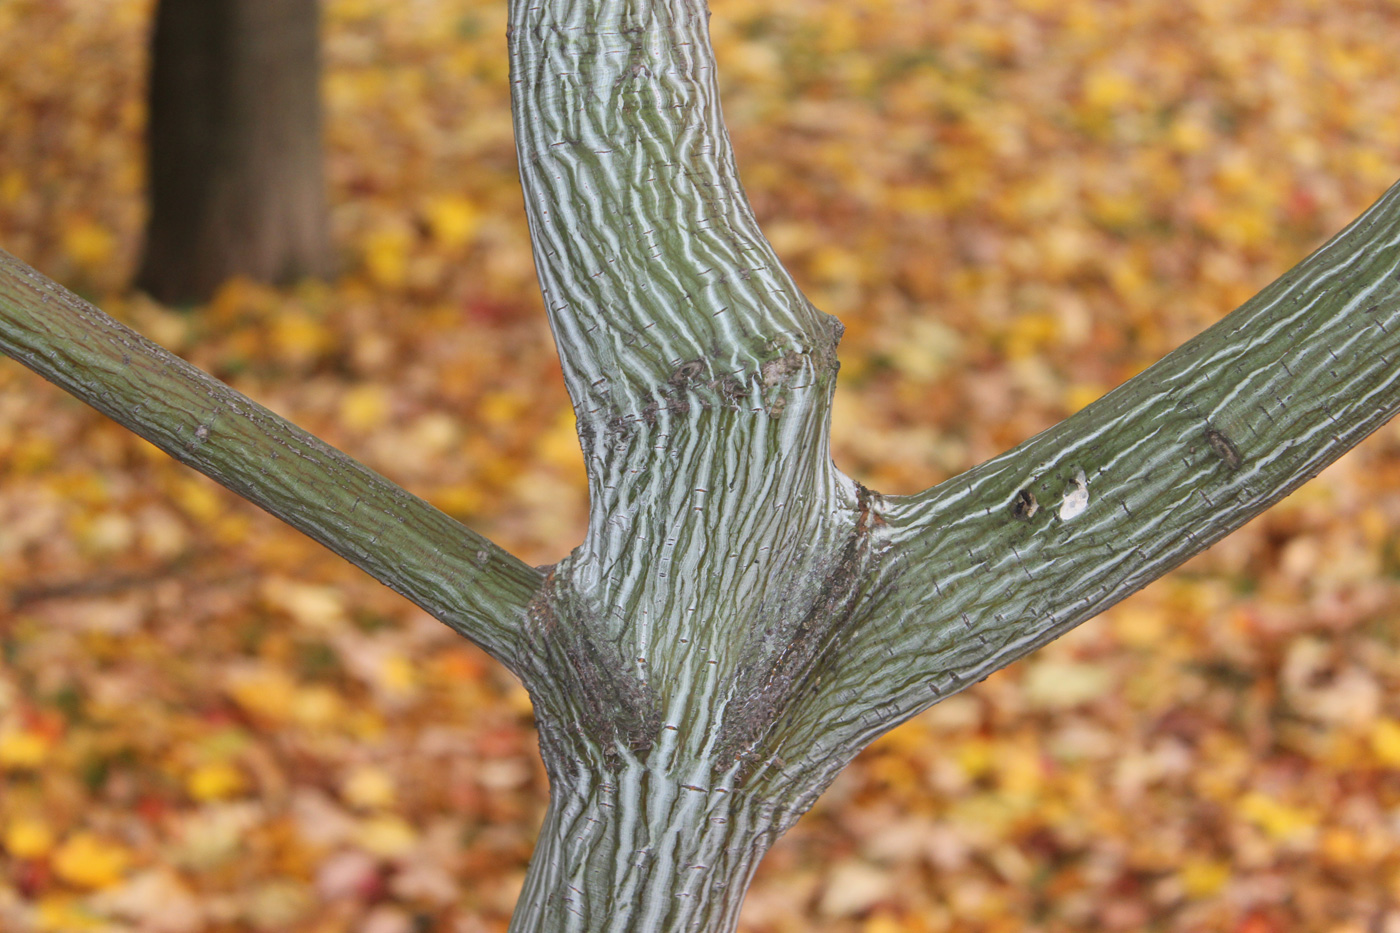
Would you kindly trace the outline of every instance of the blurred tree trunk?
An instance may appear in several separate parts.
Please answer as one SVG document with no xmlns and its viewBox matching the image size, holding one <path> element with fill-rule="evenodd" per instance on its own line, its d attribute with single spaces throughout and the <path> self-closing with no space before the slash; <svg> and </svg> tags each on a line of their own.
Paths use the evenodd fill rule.
<svg viewBox="0 0 1400 933">
<path fill-rule="evenodd" d="M 317 0 L 159 0 L 152 39 L 149 94 L 148 157 L 149 219 L 137 285 L 165 303 L 205 301 L 225 279 L 239 274 L 275 284 L 328 273 L 330 266 L 322 153 Z"/>
</svg>

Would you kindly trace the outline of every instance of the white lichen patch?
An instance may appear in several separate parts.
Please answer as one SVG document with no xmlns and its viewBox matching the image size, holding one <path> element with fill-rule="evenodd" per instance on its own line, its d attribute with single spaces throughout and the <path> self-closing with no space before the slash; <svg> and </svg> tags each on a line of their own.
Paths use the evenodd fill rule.
<svg viewBox="0 0 1400 933">
<path fill-rule="evenodd" d="M 1086 476 L 1082 470 L 1078 470 L 1074 479 L 1075 487 L 1064 494 L 1059 511 L 1059 517 L 1063 522 L 1074 518 L 1083 512 L 1089 504 L 1089 495 Z"/>
</svg>

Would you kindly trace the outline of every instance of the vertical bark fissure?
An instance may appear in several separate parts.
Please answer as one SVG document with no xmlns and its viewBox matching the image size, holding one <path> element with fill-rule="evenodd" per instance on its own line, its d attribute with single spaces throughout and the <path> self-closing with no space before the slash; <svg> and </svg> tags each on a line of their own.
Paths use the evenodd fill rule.
<svg viewBox="0 0 1400 933">
<path fill-rule="evenodd" d="M 512 933 L 543 931 L 570 933 L 635 933 L 639 931 L 688 931 L 722 933 L 735 929 L 744 892 L 759 861 L 776 837 L 774 808 L 764 800 L 739 792 L 725 776 L 715 777 L 698 768 L 679 773 L 662 748 L 645 759 L 631 758 L 604 778 L 589 774 L 553 782 L 550 805 L 511 927 Z"/>
</svg>

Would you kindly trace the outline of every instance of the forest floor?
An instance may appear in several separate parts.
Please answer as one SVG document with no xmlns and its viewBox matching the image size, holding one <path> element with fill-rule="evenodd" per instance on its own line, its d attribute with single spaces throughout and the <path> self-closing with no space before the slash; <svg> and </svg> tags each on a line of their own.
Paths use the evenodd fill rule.
<svg viewBox="0 0 1400 933">
<path fill-rule="evenodd" d="M 910 493 L 959 472 L 1070 414 L 1230 310 L 1337 231 L 1400 176 L 1400 7 L 1377 0 L 786 0 L 713 0 L 713 25 L 730 127 L 748 192 L 773 243 L 813 302 L 847 324 L 833 436 L 837 465 L 880 492 Z M 13 931 L 476 933 L 504 930 L 547 796 L 526 695 L 505 672 L 430 618 L 347 565 L 11 363 L 0 359 L 0 930 Z M 1400 933 L 1400 426 L 1389 426 L 1263 518 L 1059 642 L 893 731 L 861 757 L 764 862 L 744 912 L 745 933 L 1178 931 Z M 127 288 L 142 234 L 142 77 L 151 0 L 6 0 L 0 4 L 0 246 L 537 565 L 558 560 L 581 539 L 586 505 L 580 453 L 534 277 L 514 165 L 501 0 L 326 0 L 324 100 L 338 278 L 282 291 L 234 281 L 204 308 L 166 309 Z"/>
</svg>

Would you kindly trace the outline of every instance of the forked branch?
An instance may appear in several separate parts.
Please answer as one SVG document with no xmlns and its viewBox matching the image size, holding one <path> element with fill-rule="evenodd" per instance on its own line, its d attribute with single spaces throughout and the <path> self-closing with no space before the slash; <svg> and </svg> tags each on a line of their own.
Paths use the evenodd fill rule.
<svg viewBox="0 0 1400 933">
<path fill-rule="evenodd" d="M 1400 189 L 1397 183 L 1349 227 L 1226 318 L 1084 410 L 996 458 L 918 495 L 886 499 L 880 511 L 885 555 L 869 588 L 860 626 L 842 644 L 837 665 L 798 733 L 811 738 L 813 760 L 852 754 L 877 734 L 1054 639 L 1211 545 L 1293 491 L 1400 411 Z"/>
</svg>

